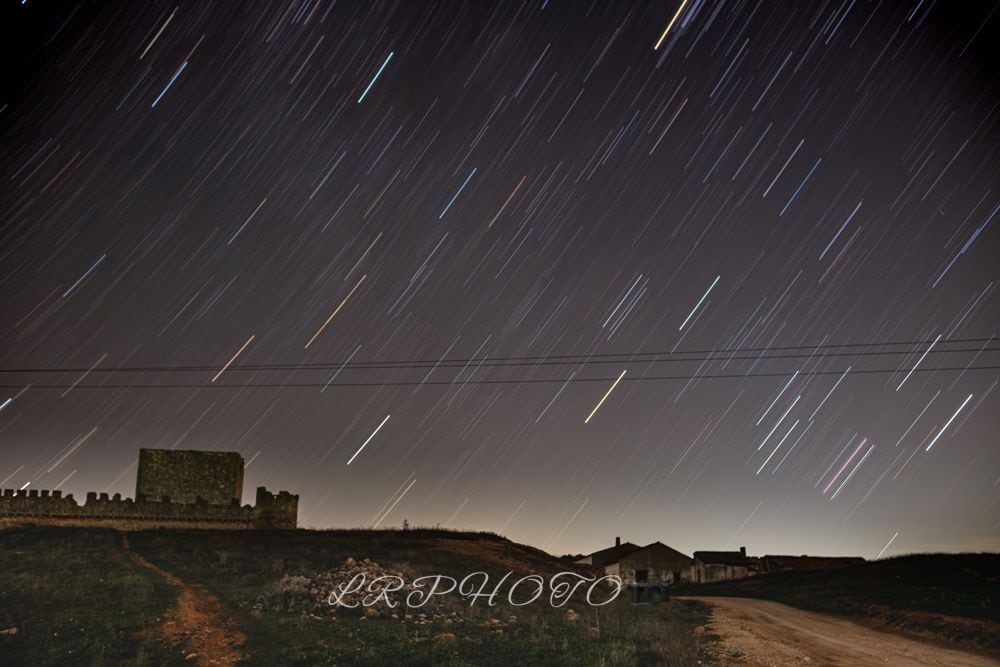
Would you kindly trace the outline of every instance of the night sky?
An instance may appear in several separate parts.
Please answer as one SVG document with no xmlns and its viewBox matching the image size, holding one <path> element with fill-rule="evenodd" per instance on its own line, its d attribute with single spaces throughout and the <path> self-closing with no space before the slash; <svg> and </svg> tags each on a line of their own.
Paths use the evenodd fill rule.
<svg viewBox="0 0 1000 667">
<path fill-rule="evenodd" d="M 555 553 L 588 552 L 622 540 L 661 541 L 683 551 L 747 547 L 750 553 L 879 555 L 918 551 L 1000 549 L 1000 80 L 990 53 L 1000 20 L 997 4 L 883 0 L 459 3 L 288 0 L 284 2 L 8 2 L 4 9 L 6 57 L 0 113 L 0 479 L 3 487 L 132 494 L 139 447 L 239 451 L 247 461 L 245 502 L 259 484 L 300 494 L 300 526 L 313 527 L 433 525 L 496 531 Z"/>
</svg>

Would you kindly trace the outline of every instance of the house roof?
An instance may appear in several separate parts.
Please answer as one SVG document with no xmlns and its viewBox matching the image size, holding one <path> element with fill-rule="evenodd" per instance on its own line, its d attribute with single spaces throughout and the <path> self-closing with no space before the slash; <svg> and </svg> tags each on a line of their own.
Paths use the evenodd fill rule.
<svg viewBox="0 0 1000 667">
<path fill-rule="evenodd" d="M 656 541 L 638 549 L 635 553 L 641 552 L 647 550 L 654 550 L 662 552 L 668 557 L 673 560 L 681 560 L 690 562 L 692 558 L 668 546 L 659 541 Z M 623 554 L 621 557 L 632 554 Z"/>
<path fill-rule="evenodd" d="M 628 542 L 620 544 L 620 545 L 597 551 L 590 554 L 592 564 L 596 567 L 603 567 L 609 564 L 616 562 L 626 555 L 640 549 L 638 545 Z"/>
<path fill-rule="evenodd" d="M 640 554 L 646 550 L 656 551 L 670 559 L 687 562 L 691 561 L 690 557 L 658 541 L 657 541 L 642 547 L 629 542 L 624 543 L 618 546 L 598 551 L 590 555 L 592 564 L 598 567 L 603 567 L 618 562 L 627 557 Z"/>
<path fill-rule="evenodd" d="M 750 562 L 749 558 L 739 551 L 696 551 L 693 555 L 695 559 L 708 564 L 745 565 Z"/>
</svg>

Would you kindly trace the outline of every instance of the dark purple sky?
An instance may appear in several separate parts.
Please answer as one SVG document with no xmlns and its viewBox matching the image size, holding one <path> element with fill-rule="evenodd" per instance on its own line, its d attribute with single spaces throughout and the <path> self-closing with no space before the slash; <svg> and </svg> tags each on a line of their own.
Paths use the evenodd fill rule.
<svg viewBox="0 0 1000 667">
<path fill-rule="evenodd" d="M 995 2 L 957 10 L 934 0 L 786 2 L 696 0 L 659 3 L 292 2 L 7 3 L 4 20 L 9 53 L 0 110 L 0 369 L 0 479 L 3 487 L 132 493 L 138 447 L 236 450 L 247 459 L 247 493 L 260 484 L 301 494 L 300 523 L 310 527 L 433 525 L 493 530 L 557 553 L 595 550 L 619 536 L 638 543 L 660 540 L 680 550 L 747 547 L 751 553 L 861 554 L 1000 548 L 1000 293 L 999 68 L 987 56 L 1000 16 Z"/>
</svg>

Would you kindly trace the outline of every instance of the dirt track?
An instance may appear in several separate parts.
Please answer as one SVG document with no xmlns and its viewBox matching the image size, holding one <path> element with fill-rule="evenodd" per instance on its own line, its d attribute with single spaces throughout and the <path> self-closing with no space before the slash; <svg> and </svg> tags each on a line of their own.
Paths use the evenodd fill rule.
<svg viewBox="0 0 1000 667">
<path fill-rule="evenodd" d="M 989 665 L 1000 665 L 997 661 L 970 653 L 942 648 L 893 634 L 868 628 L 849 621 L 798 609 L 774 602 L 745 598 L 706 597 L 697 599 L 713 606 L 713 616 L 708 631 L 721 637 L 721 646 L 717 652 L 719 664 L 764 665 L 799 665 L 804 664 L 856 666 L 873 665 L 948 665 L 957 667 Z"/>
<path fill-rule="evenodd" d="M 180 589 L 180 595 L 175 606 L 167 612 L 160 634 L 169 646 L 184 646 L 188 659 L 196 660 L 199 667 L 226 667 L 234 665 L 242 658 L 239 648 L 247 639 L 236 626 L 233 620 L 225 617 L 219 600 L 200 587 L 191 585 L 148 561 L 131 549 L 127 537 L 122 533 L 122 547 L 138 565 L 150 570 Z"/>
</svg>

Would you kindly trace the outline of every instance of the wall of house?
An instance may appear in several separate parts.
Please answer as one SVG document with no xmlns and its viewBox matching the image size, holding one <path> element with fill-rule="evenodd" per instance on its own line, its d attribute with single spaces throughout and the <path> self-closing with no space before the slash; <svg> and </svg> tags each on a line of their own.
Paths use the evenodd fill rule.
<svg viewBox="0 0 1000 667">
<path fill-rule="evenodd" d="M 696 560 L 682 575 L 682 580 L 697 583 L 731 580 L 750 576 L 755 573 L 745 566 L 713 563 L 706 563 Z"/>
<path fill-rule="evenodd" d="M 627 584 L 636 581 L 636 570 L 643 570 L 647 571 L 647 581 L 652 582 L 671 583 L 680 579 L 685 570 L 689 567 L 691 560 L 686 557 L 676 555 L 672 551 L 651 546 L 636 551 L 621 558 L 618 564 L 619 568 L 619 575 Z"/>
</svg>

